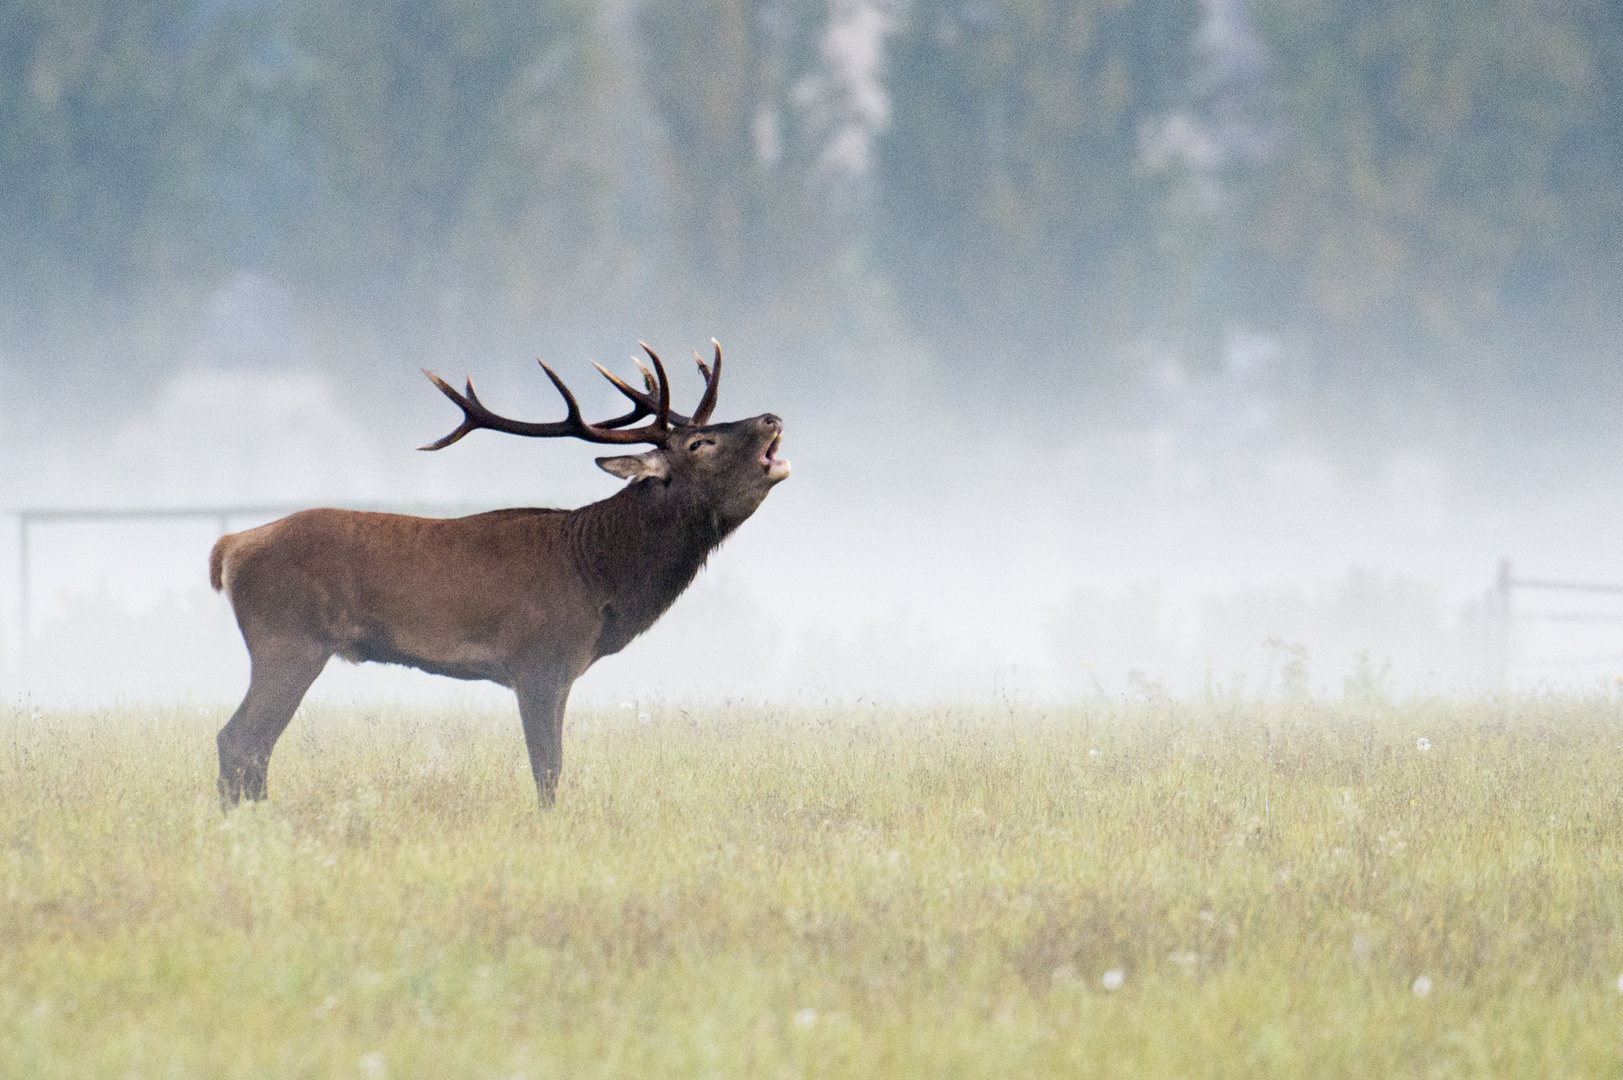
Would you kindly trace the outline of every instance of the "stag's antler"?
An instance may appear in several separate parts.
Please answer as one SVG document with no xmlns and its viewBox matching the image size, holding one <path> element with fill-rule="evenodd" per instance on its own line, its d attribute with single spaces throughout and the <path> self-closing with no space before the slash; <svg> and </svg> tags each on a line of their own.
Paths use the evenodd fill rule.
<svg viewBox="0 0 1623 1080">
<path fill-rule="evenodd" d="M 695 350 L 695 357 L 699 371 L 706 381 L 706 389 L 698 407 L 691 417 L 675 412 L 669 412 L 670 421 L 677 426 L 703 426 L 708 422 L 716 403 L 721 365 L 721 349 L 717 340 L 711 339 L 715 352 L 713 367 L 707 366 Z M 637 390 L 594 361 L 594 367 L 642 411 L 641 415 L 651 414 L 660 407 L 655 395 L 654 376 L 634 358 L 648 388 L 646 393 Z M 640 346 L 658 367 L 660 360 L 645 343 L 639 342 Z M 635 420 L 639 413 L 627 414 Z M 603 427 L 611 426 L 611 422 L 598 426 Z"/>
<path fill-rule="evenodd" d="M 695 425 L 707 424 L 717 402 L 722 359 L 721 348 L 717 339 L 712 338 L 714 353 L 713 367 L 707 367 L 694 349 L 696 365 L 706 381 L 706 389 L 700 403 L 691 419 Z"/>
<path fill-rule="evenodd" d="M 470 432 L 481 428 L 530 437 L 575 437 L 589 442 L 609 444 L 649 443 L 662 446 L 671 438 L 673 418 L 680 427 L 690 423 L 688 418 L 671 413 L 668 378 L 659 359 L 649 350 L 657 374 L 658 394 L 657 401 L 652 395 L 654 379 L 646 375 L 650 394 L 636 392 L 610 376 L 614 384 L 633 397 L 635 408 L 629 413 L 595 425 L 584 421 L 576 399 L 560 378 L 543 362 L 540 366 L 565 400 L 567 415 L 563 421 L 548 423 L 524 422 L 503 417 L 488 410 L 477 398 L 470 379 L 466 382 L 466 393 L 459 393 L 435 374 L 424 369 L 424 374 L 449 398 L 463 410 L 464 420 L 452 433 L 419 449 L 437 450 L 454 443 Z M 641 427 L 628 429 L 624 426 L 649 415 L 654 415 L 653 421 Z"/>
</svg>

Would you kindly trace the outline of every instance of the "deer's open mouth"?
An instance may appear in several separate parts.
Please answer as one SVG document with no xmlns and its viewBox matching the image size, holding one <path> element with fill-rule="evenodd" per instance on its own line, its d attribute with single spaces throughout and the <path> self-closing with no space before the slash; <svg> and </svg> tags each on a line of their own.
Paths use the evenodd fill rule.
<svg viewBox="0 0 1623 1080">
<path fill-rule="evenodd" d="M 785 459 L 780 459 L 775 456 L 781 442 L 781 434 L 774 437 L 764 450 L 760 461 L 765 468 L 768 479 L 774 482 L 780 481 L 788 476 L 791 470 L 789 461 Z"/>
</svg>

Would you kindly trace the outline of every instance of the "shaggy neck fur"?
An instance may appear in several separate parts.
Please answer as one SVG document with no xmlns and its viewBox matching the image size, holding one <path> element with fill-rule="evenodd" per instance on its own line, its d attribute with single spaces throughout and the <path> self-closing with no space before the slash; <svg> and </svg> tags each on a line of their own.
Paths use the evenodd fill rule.
<svg viewBox="0 0 1623 1080">
<path fill-rule="evenodd" d="M 634 482 L 610 498 L 574 511 L 567 528 L 571 554 L 585 579 L 604 597 L 606 621 L 598 651 L 601 656 L 614 652 L 650 626 L 692 582 L 710 554 L 738 524 L 723 522 L 713 507 L 696 497 L 695 493 L 653 478 Z"/>
</svg>

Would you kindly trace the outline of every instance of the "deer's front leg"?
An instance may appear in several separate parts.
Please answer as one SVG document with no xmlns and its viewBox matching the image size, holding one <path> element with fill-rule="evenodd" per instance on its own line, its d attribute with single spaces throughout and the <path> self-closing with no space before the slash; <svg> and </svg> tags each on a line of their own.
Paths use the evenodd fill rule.
<svg viewBox="0 0 1623 1080">
<path fill-rule="evenodd" d="M 527 750 L 541 806 L 546 809 L 554 804 L 562 763 L 561 731 L 564 713 L 573 678 L 563 673 L 541 669 L 524 671 L 515 682 L 515 686 Z"/>
</svg>

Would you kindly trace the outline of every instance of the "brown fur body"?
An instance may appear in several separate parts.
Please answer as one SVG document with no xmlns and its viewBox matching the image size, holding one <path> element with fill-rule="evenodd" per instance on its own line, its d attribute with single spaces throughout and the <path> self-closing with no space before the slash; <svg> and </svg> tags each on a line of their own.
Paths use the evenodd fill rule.
<svg viewBox="0 0 1623 1080">
<path fill-rule="evenodd" d="M 446 520 L 323 508 L 310 510 L 219 540 L 210 555 L 210 582 L 228 594 L 252 660 L 251 684 L 243 703 L 219 735 L 222 801 L 264 797 L 268 758 L 302 697 L 331 657 L 406 665 L 455 678 L 496 681 L 515 690 L 540 799 L 550 804 L 561 768 L 561 719 L 570 688 L 595 660 L 618 651 L 655 622 L 697 575 L 712 550 L 755 509 L 771 485 L 788 473 L 784 462 L 768 482 L 750 480 L 741 496 L 739 475 L 770 472 L 781 422 L 771 415 L 705 428 L 699 464 L 667 463 L 679 450 L 657 450 L 667 475 L 638 477 L 614 496 L 576 510 L 511 509 Z"/>
</svg>

